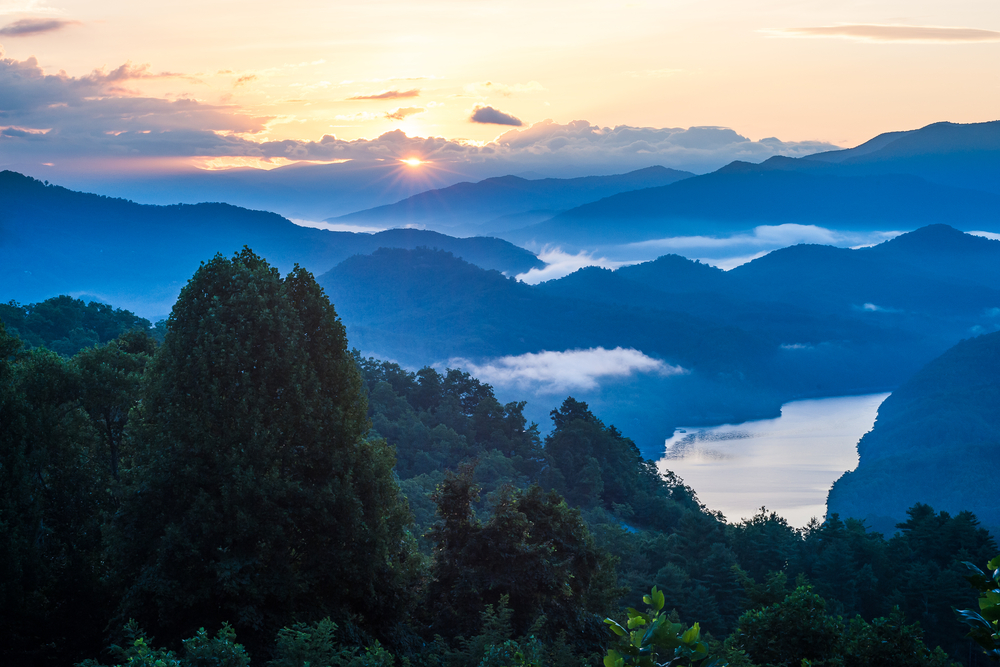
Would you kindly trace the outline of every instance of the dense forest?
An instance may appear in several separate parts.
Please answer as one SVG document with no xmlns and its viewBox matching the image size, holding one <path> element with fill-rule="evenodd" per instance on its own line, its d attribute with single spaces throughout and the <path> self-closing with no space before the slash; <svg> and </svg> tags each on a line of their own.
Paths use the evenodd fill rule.
<svg viewBox="0 0 1000 667">
<path fill-rule="evenodd" d="M 415 372 L 350 350 L 344 327 L 311 274 L 298 268 L 284 276 L 246 248 L 231 259 L 218 256 L 201 266 L 183 290 L 168 320 L 155 326 L 122 310 L 64 297 L 0 309 L 0 660 L 2 664 L 364 666 L 640 665 L 658 645 L 680 664 L 707 665 L 712 657 L 733 666 L 987 664 L 953 609 L 976 607 L 978 593 L 966 582 L 964 560 L 981 566 L 997 554 L 997 543 L 970 512 L 950 514 L 917 503 L 892 536 L 867 531 L 861 522 L 832 515 L 799 531 L 765 507 L 752 519 L 731 525 L 674 475 L 661 476 L 627 436 L 570 396 L 554 411 L 548 436 L 524 418 L 524 402 L 498 402 L 492 388 L 460 370 L 425 367 Z M 630 653 L 629 635 L 647 626 L 642 657 Z"/>
</svg>

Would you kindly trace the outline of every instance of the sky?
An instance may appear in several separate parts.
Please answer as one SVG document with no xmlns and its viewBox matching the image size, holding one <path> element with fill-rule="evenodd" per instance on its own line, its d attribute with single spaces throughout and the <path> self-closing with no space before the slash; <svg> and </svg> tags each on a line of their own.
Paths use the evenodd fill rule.
<svg viewBox="0 0 1000 667">
<path fill-rule="evenodd" d="M 567 164 L 641 155 L 649 162 L 705 171 L 737 158 L 759 161 L 775 153 L 798 155 L 838 146 L 853 146 L 885 131 L 912 129 L 937 121 L 976 122 L 1000 118 L 1000 8 L 994 0 L 836 0 L 716 0 L 489 2 L 466 0 L 265 3 L 257 0 L 179 0 L 165 5 L 119 0 L 0 0 L 0 167 L 49 167 L 90 172 L 127 165 L 127 169 L 274 167 L 300 160 L 325 161 L 373 159 L 454 162 L 494 159 L 499 153 L 530 169 L 531 161 Z"/>
</svg>

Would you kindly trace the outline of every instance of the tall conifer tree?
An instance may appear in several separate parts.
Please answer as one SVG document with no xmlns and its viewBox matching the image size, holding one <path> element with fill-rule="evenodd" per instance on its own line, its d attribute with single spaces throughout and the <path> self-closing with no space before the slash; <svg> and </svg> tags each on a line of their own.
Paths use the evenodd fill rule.
<svg viewBox="0 0 1000 667">
<path fill-rule="evenodd" d="M 348 351 L 345 329 L 311 274 L 297 267 L 284 278 L 247 248 L 230 260 L 219 256 L 201 266 L 182 292 L 168 321 L 166 339 L 151 363 L 134 430 L 136 465 L 124 475 L 129 488 L 116 520 L 111 549 L 122 577 L 123 594 L 119 619 L 133 617 L 167 643 L 228 620 L 249 648 L 268 646 L 281 625 L 328 616 L 364 618 L 378 604 L 390 603 L 400 560 L 406 557 L 405 527 L 410 516 L 392 475 L 393 455 L 384 442 L 365 439 L 369 427 L 359 373 Z"/>
</svg>

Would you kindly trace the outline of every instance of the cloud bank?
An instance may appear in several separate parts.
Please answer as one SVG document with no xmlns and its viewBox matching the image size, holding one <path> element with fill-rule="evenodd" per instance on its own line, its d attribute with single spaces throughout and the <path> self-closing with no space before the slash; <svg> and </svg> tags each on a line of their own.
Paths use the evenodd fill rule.
<svg viewBox="0 0 1000 667">
<path fill-rule="evenodd" d="M 839 38 L 870 42 L 939 43 L 990 42 L 1000 41 L 1000 32 L 982 29 L 927 26 L 856 24 L 850 25 L 792 28 L 764 31 L 778 36 L 801 37 Z"/>
<path fill-rule="evenodd" d="M 275 118 L 254 114 L 234 104 L 213 104 L 190 98 L 167 99 L 145 96 L 132 89 L 140 80 L 172 78 L 194 80 L 182 73 L 153 71 L 146 65 L 125 64 L 111 70 L 99 69 L 75 78 L 64 73 L 46 74 L 34 57 L 19 61 L 0 54 L 0 168 L 18 168 L 23 164 L 55 163 L 69 171 L 75 159 L 91 174 L 100 160 L 182 160 L 221 158 L 250 158 L 266 160 L 351 161 L 365 162 L 415 158 L 471 179 L 532 170 L 547 176 L 571 176 L 618 173 L 658 164 L 702 173 L 736 160 L 758 162 L 774 155 L 799 156 L 837 148 L 824 142 L 785 142 L 772 138 L 755 141 L 724 127 L 660 128 L 625 126 L 601 127 L 580 119 L 563 124 L 547 120 L 525 127 L 515 127 L 485 144 L 435 137 L 411 137 L 397 130 L 369 139 L 345 140 L 331 134 L 316 140 L 266 140 L 266 129 Z M 520 122 L 493 107 L 480 107 L 476 113 L 490 122 Z M 392 90 L 361 98 L 386 99 L 418 95 L 419 89 Z M 419 107 L 402 107 L 388 113 L 396 120 L 415 113 Z"/>
<path fill-rule="evenodd" d="M 449 360 L 449 367 L 461 367 L 482 380 L 495 386 L 514 387 L 524 391 L 533 391 L 539 394 L 554 394 L 577 390 L 592 390 L 598 388 L 600 379 L 627 377 L 637 373 L 651 373 L 663 376 L 686 374 L 687 370 L 650 357 L 637 350 L 618 347 L 610 350 L 600 347 L 582 350 L 546 351 L 515 356 L 507 356 L 479 365 L 468 360 L 457 358 Z"/>
</svg>

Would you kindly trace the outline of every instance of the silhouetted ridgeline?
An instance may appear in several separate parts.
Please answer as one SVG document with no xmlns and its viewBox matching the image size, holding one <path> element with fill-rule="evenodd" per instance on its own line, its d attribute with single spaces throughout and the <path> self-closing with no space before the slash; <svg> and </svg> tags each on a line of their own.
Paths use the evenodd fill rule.
<svg viewBox="0 0 1000 667">
<path fill-rule="evenodd" d="M 72 191 L 7 171 L 0 173 L 0 300 L 38 301 L 61 294 L 89 295 L 155 316 L 168 312 L 182 285 L 203 259 L 219 252 L 230 254 L 245 245 L 260 249 L 284 272 L 297 263 L 315 272 L 323 272 L 356 253 L 370 253 L 381 246 L 414 248 L 424 246 L 445 249 L 482 266 L 515 274 L 544 265 L 531 253 L 499 239 L 485 238 L 458 239 L 422 230 L 391 230 L 375 234 L 337 232 L 301 227 L 276 214 L 215 203 L 191 205 L 153 206 Z"/>
<path fill-rule="evenodd" d="M 404 226 L 415 225 L 462 230 L 466 233 L 494 233 L 525 226 L 531 222 L 547 219 L 559 212 L 618 193 L 665 185 L 694 175 L 687 172 L 656 166 L 618 175 L 560 179 L 553 178 L 530 180 L 514 176 L 491 177 L 475 183 L 465 182 L 415 195 L 396 203 L 333 218 L 327 221 L 361 225 Z"/>
<path fill-rule="evenodd" d="M 996 471 L 1000 465 L 1000 331 L 963 341 L 927 365 L 888 397 L 880 407 L 875 427 L 858 443 L 859 465 L 836 482 L 829 495 L 828 509 L 841 515 L 864 518 L 872 525 L 883 527 L 900 520 L 913 502 L 925 502 L 954 514 L 964 510 L 973 511 L 986 526 L 1000 527 L 1000 508 L 995 499 Z"/>
<path fill-rule="evenodd" d="M 1000 231 L 1000 120 L 988 123 L 968 124 L 936 123 L 916 131 L 884 134 L 856 148 L 800 158 L 774 157 L 758 165 L 736 161 L 712 173 L 655 188 L 623 193 L 566 211 L 547 221 L 502 234 L 515 242 L 576 244 L 623 243 L 681 235 L 726 234 L 749 230 L 758 225 L 809 224 L 848 230 L 910 230 L 926 224 L 945 223 L 966 231 Z"/>
</svg>

